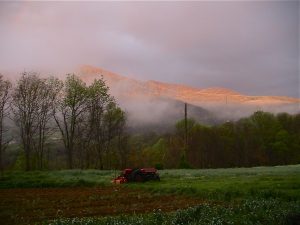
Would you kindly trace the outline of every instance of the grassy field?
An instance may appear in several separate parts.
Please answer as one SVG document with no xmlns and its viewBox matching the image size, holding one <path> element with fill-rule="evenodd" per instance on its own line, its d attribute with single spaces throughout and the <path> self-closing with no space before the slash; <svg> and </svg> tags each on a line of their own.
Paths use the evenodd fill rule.
<svg viewBox="0 0 300 225">
<path fill-rule="evenodd" d="M 22 205 L 24 215 L 28 212 L 43 212 L 44 217 L 37 218 L 31 215 L 30 223 L 34 224 L 36 220 L 40 224 L 42 220 L 47 224 L 154 224 L 265 224 L 295 224 L 300 223 L 300 165 L 288 166 L 223 169 L 189 170 L 160 170 L 161 182 L 154 182 L 127 184 L 120 187 L 111 186 L 110 180 L 116 175 L 114 171 L 81 170 L 41 172 L 7 172 L 1 177 L 0 188 L 3 196 L 9 196 L 7 192 L 12 193 L 16 192 L 27 193 L 28 198 L 13 199 L 16 194 L 12 194 L 9 201 L 4 197 L 5 204 L 0 204 L 0 219 L 4 219 L 11 214 L 13 219 L 9 221 L 13 224 L 21 224 L 20 216 L 16 218 L 14 209 L 16 205 Z M 50 201 L 45 201 L 52 198 L 63 207 L 51 206 Z M 43 210 L 43 205 L 50 206 L 44 210 L 53 209 L 53 214 L 47 215 Z M 63 191 L 67 192 L 56 199 L 57 194 L 51 194 L 53 189 L 58 193 Z M 39 192 L 33 189 L 44 190 L 38 197 L 32 193 Z M 111 202 L 115 202 L 115 208 L 107 210 Z M 60 211 L 59 215 L 55 210 Z M 65 194 L 74 192 L 74 194 Z"/>
<path fill-rule="evenodd" d="M 35 188 L 58 187 L 80 187 L 99 186 L 103 186 L 110 185 L 110 181 L 114 178 L 115 171 L 86 170 L 62 170 L 60 171 L 44 171 L 22 172 L 6 172 L 0 179 L 0 189 L 7 188 Z"/>
<path fill-rule="evenodd" d="M 165 170 L 160 172 L 163 181 L 154 185 L 149 183 L 139 184 L 131 184 L 130 187 L 143 188 L 155 193 L 170 193 L 183 194 L 200 197 L 206 199 L 226 201 L 243 199 L 248 197 L 279 198 L 283 200 L 300 200 L 300 165 L 296 165 L 292 166 L 265 167 L 247 168 L 225 169 L 190 170 Z"/>
</svg>

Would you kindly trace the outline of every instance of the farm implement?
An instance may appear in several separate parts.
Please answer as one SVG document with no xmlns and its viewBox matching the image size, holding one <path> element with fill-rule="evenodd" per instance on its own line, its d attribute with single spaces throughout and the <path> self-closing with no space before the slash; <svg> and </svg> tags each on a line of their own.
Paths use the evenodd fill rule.
<svg viewBox="0 0 300 225">
<path fill-rule="evenodd" d="M 154 168 L 145 168 L 131 169 L 127 168 L 129 169 L 124 169 L 119 176 L 112 181 L 112 183 L 119 184 L 130 182 L 143 182 L 152 180 L 159 181 L 160 179 L 159 175 L 156 169 Z"/>
</svg>

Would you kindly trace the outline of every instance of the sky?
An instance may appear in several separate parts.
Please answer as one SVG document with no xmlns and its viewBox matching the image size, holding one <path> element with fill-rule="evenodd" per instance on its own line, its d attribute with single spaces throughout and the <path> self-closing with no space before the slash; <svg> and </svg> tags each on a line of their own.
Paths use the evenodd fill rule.
<svg viewBox="0 0 300 225">
<path fill-rule="evenodd" d="M 24 71 L 45 71 L 62 75 L 68 72 L 72 72 L 81 65 L 91 65 L 134 78 L 141 80 L 152 80 L 189 85 L 200 88 L 215 87 L 229 88 L 247 95 L 281 95 L 295 97 L 299 97 L 299 23 L 300 1 L 216 1 L 208 2 L 199 2 L 0 2 L 0 73 L 10 75 Z"/>
</svg>

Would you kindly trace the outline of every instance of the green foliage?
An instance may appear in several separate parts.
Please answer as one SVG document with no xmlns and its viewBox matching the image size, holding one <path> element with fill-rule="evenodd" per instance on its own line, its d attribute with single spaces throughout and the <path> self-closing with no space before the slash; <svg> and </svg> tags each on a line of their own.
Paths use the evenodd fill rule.
<svg viewBox="0 0 300 225">
<path fill-rule="evenodd" d="M 106 85 L 102 77 L 101 79 L 94 80 L 94 81 L 89 87 L 87 91 L 88 96 L 91 101 L 99 101 L 106 102 L 110 97 L 108 93 L 109 89 Z"/>
<path fill-rule="evenodd" d="M 157 163 L 156 163 L 154 167 L 158 170 L 163 170 L 164 169 L 163 164 Z"/>
<path fill-rule="evenodd" d="M 183 154 L 180 161 L 178 168 L 181 169 L 191 169 L 192 167 L 191 166 L 186 159 L 185 154 Z"/>
<path fill-rule="evenodd" d="M 144 160 L 143 165 L 144 165 L 148 167 L 155 167 L 158 169 L 163 169 L 164 167 L 164 161 L 167 148 L 167 144 L 165 139 L 163 138 L 159 138 L 154 144 L 150 146 L 143 149 L 142 153 Z M 142 166 L 142 165 L 139 165 L 139 167 Z"/>
<path fill-rule="evenodd" d="M 158 142 L 153 145 L 150 153 L 153 161 L 154 161 L 154 164 L 159 164 L 163 165 L 164 156 L 166 151 L 166 143 L 165 139 L 161 138 L 157 141 Z"/>
<path fill-rule="evenodd" d="M 266 112 L 259 111 L 248 117 L 235 122 L 227 122 L 223 124 L 210 127 L 206 127 L 199 124 L 192 120 L 188 120 L 188 144 L 187 149 L 184 149 L 184 120 L 179 121 L 176 125 L 176 132 L 171 135 L 172 140 L 167 147 L 168 152 L 166 161 L 173 161 L 176 154 L 185 154 L 186 163 L 182 157 L 177 159 L 178 168 L 184 168 L 188 164 L 195 168 L 211 168 L 234 167 L 247 166 L 245 167 L 268 165 L 274 165 L 295 164 L 300 163 L 300 128 L 299 130 L 300 122 L 299 115 L 291 115 L 284 113 L 276 115 Z M 173 164 L 168 167 L 174 168 Z"/>
<path fill-rule="evenodd" d="M 277 224 L 287 224 L 291 218 L 291 215 L 298 213 L 300 210 L 300 202 L 287 202 L 283 203 L 276 199 L 268 200 L 250 199 L 238 203 L 225 206 L 217 204 L 211 204 L 205 203 L 195 207 L 191 207 L 187 209 L 181 210 L 171 213 L 163 213 L 159 209 L 150 214 L 127 216 L 124 215 L 116 217 L 96 218 L 85 218 L 59 219 L 43 223 L 44 225 L 48 224 L 55 225 L 66 225 L 70 224 L 77 225 L 151 225 L 199 225 L 232 224 L 240 225 Z"/>
<path fill-rule="evenodd" d="M 185 121 L 184 119 L 179 121 L 178 121 L 175 126 L 176 127 L 176 131 L 177 131 L 179 135 L 184 135 L 185 129 Z M 196 123 L 196 121 L 194 119 L 190 118 L 188 118 L 187 121 L 187 129 L 189 133 L 193 128 Z"/>
<path fill-rule="evenodd" d="M 87 93 L 87 89 L 86 85 L 79 77 L 74 74 L 68 74 L 65 83 L 65 95 L 64 101 L 65 105 L 72 108 L 77 106 L 78 108 L 78 105 L 82 104 L 83 101 L 85 101 Z"/>
<path fill-rule="evenodd" d="M 13 170 L 24 170 L 25 166 L 25 155 L 23 151 L 18 151 L 17 155 L 18 155 L 16 160 L 13 166 Z"/>
</svg>

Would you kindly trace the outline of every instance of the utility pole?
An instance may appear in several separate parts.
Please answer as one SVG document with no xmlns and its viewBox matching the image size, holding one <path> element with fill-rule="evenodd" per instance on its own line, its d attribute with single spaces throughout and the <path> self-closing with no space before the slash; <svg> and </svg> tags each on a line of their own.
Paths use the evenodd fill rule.
<svg viewBox="0 0 300 225">
<path fill-rule="evenodd" d="M 190 168 L 186 158 L 187 157 L 188 145 L 188 129 L 187 112 L 187 103 L 184 103 L 184 132 L 183 136 L 184 140 L 184 145 L 182 150 L 182 154 L 179 166 L 181 168 Z"/>
<path fill-rule="evenodd" d="M 187 103 L 185 103 L 185 152 L 187 150 L 188 144 L 188 134 L 187 119 Z"/>
</svg>

